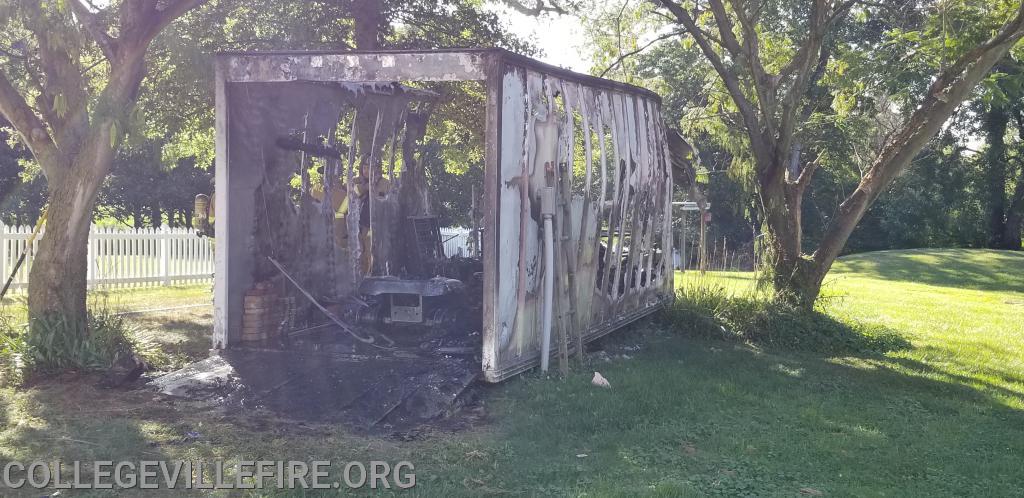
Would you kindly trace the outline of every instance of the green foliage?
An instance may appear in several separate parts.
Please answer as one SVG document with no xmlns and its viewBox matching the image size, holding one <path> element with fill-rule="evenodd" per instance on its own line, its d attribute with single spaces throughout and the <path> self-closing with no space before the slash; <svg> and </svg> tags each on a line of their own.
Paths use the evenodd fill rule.
<svg viewBox="0 0 1024 498">
<path fill-rule="evenodd" d="M 168 27 L 152 42 L 147 59 L 148 73 L 140 91 L 138 104 L 132 115 L 110 125 L 111 141 L 122 145 L 99 199 L 97 214 L 134 226 L 159 225 L 162 220 L 187 224 L 194 195 L 211 192 L 210 173 L 214 154 L 213 53 L 226 50 L 342 50 L 354 48 L 352 3 L 321 0 L 290 2 L 259 0 L 248 2 L 209 2 Z M 469 202 L 470 183 L 481 179 L 483 140 L 483 90 L 480 84 L 432 83 L 422 85 L 440 95 L 424 140 L 439 147 L 431 153 L 428 177 L 432 188 L 443 192 L 438 201 L 451 220 L 465 223 Z M 476 0 L 387 0 L 380 2 L 386 22 L 381 28 L 381 49 L 417 49 L 459 47 L 501 47 L 530 55 L 537 49 L 508 32 L 500 17 Z M 12 185 L 21 183 L 0 206 L 5 219 L 25 223 L 21 214 L 35 206 L 22 196 L 46 189 L 43 175 L 32 176 L 33 185 L 19 181 L 18 171 L 3 176 L 13 178 Z M 17 84 L 29 88 L 30 78 L 21 72 L 21 61 L 12 61 L 10 77 Z M 10 47 L 21 35 L 0 32 L 0 48 Z M 61 95 L 51 104 L 54 109 L 66 108 L 67 100 Z M 88 74 L 101 77 L 107 65 L 100 64 Z M 0 151 L 0 174 L 7 173 Z M 8 60 L 0 51 L 0 62 Z"/>
<path fill-rule="evenodd" d="M 965 155 L 964 148 L 948 135 L 944 134 L 929 145 L 901 177 L 897 178 L 884 195 L 873 205 L 851 237 L 847 248 L 849 252 L 925 247 L 980 247 L 986 242 L 986 228 L 983 218 L 983 205 L 990 194 L 982 183 L 981 169 L 984 165 L 984 155 Z"/>
<path fill-rule="evenodd" d="M 640 83 L 645 75 L 637 71 L 643 62 L 637 59 L 623 56 L 641 49 L 647 41 L 643 39 L 649 32 L 656 31 L 663 23 L 659 20 L 650 16 L 650 6 L 645 2 L 608 2 L 594 2 L 588 8 L 582 11 L 583 25 L 590 40 L 589 48 L 594 62 L 594 73 L 629 83 Z"/>
<path fill-rule="evenodd" d="M 22 329 L 12 327 L 10 323 L 11 318 L 4 313 L 0 318 L 0 386 L 8 384 L 19 384 L 23 379 L 23 374 L 25 370 L 25 361 L 27 346 Z"/>
<path fill-rule="evenodd" d="M 185 160 L 194 162 L 197 167 L 208 171 L 212 167 L 215 153 L 215 133 L 212 127 L 196 129 L 199 125 L 187 124 L 185 128 L 174 134 L 163 147 L 161 161 L 164 165 L 176 165 Z"/>
<path fill-rule="evenodd" d="M 140 338 L 141 329 L 127 318 L 109 309 L 101 308 L 89 313 L 85 323 L 76 323 L 70 319 L 56 315 L 31 319 L 29 325 L 13 326 L 5 320 L 0 327 L 0 380 L 11 383 L 19 382 L 29 375 L 37 373 L 49 373 L 67 370 L 96 371 L 107 369 L 119 355 L 136 354 L 152 365 L 166 364 L 167 356 L 154 343 Z"/>
<path fill-rule="evenodd" d="M 0 222 L 8 224 L 34 224 L 40 215 L 40 211 L 45 203 L 46 183 L 37 163 L 31 159 L 31 155 L 26 148 L 16 141 L 12 129 L 0 127 Z M 0 118 L 0 124 L 4 123 Z"/>
<path fill-rule="evenodd" d="M 839 321 L 817 309 L 810 311 L 785 305 L 775 300 L 765 299 L 763 295 L 734 295 L 716 281 L 697 278 L 686 282 L 678 290 L 675 303 L 663 313 L 663 321 L 673 330 L 698 338 L 737 341 L 777 349 L 810 351 L 832 355 L 857 354 L 880 354 L 909 347 L 907 341 L 894 332 L 881 326 Z"/>
<path fill-rule="evenodd" d="M 164 141 L 152 139 L 122 147 L 100 192 L 97 210 L 99 214 L 108 216 L 126 225 L 137 227 L 151 226 L 157 227 L 164 223 L 174 226 L 191 226 L 194 198 L 197 193 L 212 193 L 212 169 L 196 166 L 197 157 L 189 156 L 177 159 L 173 167 L 169 167 L 162 159 Z"/>
<path fill-rule="evenodd" d="M 472 222 L 470 215 L 472 208 L 471 199 L 472 185 L 476 185 L 478 217 L 482 212 L 481 202 L 483 179 L 483 165 L 481 159 L 468 163 L 454 163 L 458 169 L 452 170 L 452 164 L 446 160 L 443 146 L 437 140 L 429 140 L 422 147 L 419 159 L 427 173 L 428 183 L 431 188 L 432 196 L 441 224 L 447 226 L 455 226 L 470 227 Z"/>
</svg>

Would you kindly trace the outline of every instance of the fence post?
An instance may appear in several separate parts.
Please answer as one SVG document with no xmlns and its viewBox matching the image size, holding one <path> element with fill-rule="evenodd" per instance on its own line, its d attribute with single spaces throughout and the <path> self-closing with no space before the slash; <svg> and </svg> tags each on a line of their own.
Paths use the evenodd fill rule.
<svg viewBox="0 0 1024 498">
<path fill-rule="evenodd" d="M 0 223 L 0 278 L 4 279 L 5 282 L 8 277 L 8 260 L 7 239 L 6 235 L 9 229 L 7 225 Z"/>
<path fill-rule="evenodd" d="M 97 229 L 96 225 L 91 224 L 87 241 L 87 288 L 92 289 L 94 284 L 94 273 L 95 259 L 93 251 L 94 245 L 94 234 L 96 233 Z"/>
<path fill-rule="evenodd" d="M 170 235 L 168 225 L 162 225 L 160 228 L 159 240 L 160 274 L 164 286 L 171 286 L 170 265 Z"/>
<path fill-rule="evenodd" d="M 22 265 L 20 266 L 19 271 L 21 273 L 23 282 L 23 287 L 27 289 L 31 266 L 34 260 L 37 241 L 33 239 L 31 241 L 31 234 L 34 228 L 35 227 L 27 225 L 23 227 L 23 231 L 26 235 L 24 239 L 25 243 L 24 249 L 26 257 Z"/>
</svg>

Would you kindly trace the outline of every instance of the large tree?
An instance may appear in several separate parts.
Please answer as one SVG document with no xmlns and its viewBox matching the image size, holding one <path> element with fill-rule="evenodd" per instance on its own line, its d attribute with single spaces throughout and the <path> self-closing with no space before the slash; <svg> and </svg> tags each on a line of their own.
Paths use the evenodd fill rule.
<svg viewBox="0 0 1024 498">
<path fill-rule="evenodd" d="M 758 0 L 702 0 L 687 2 L 655 0 L 669 18 L 694 42 L 729 97 L 727 103 L 719 108 L 729 124 L 742 131 L 743 151 L 752 166 L 751 172 L 762 213 L 762 227 L 768 239 L 773 282 L 778 299 L 809 308 L 819 295 L 822 281 L 868 208 L 918 154 L 997 63 L 1024 37 L 1024 6 L 1019 2 L 863 2 L 859 0 L 816 0 L 805 2 Z M 937 40 L 942 56 L 919 95 L 910 97 L 914 107 L 888 131 L 861 173 L 857 187 L 845 197 L 829 221 L 816 248 L 808 254 L 804 252 L 801 219 L 803 197 L 823 156 L 809 157 L 799 140 L 824 97 L 843 97 L 818 88 L 839 51 L 867 53 L 892 49 L 892 44 L 874 44 L 867 40 L 843 40 L 842 28 L 855 14 L 863 19 L 884 10 L 898 10 L 922 17 L 933 7 L 961 7 L 970 6 L 961 10 L 979 14 L 978 27 L 989 27 L 984 21 L 998 20 L 991 30 L 963 30 L 986 35 L 973 41 L 968 35 L 952 44 L 943 19 L 942 36 L 924 29 L 916 35 L 930 36 L 923 45 L 934 46 Z M 895 68 L 880 66 L 863 80 L 885 80 L 885 72 L 899 73 Z M 877 96 L 894 108 L 895 104 L 883 90 L 876 89 Z M 928 50 L 920 50 L 915 56 L 924 60 Z M 892 110 L 879 105 L 880 115 Z"/>
<path fill-rule="evenodd" d="M 121 0 L 102 10 L 83 0 L 42 1 L 38 0 L 14 0 L 0 12 L 5 31 L 0 37 L 4 65 L 0 72 L 0 112 L 15 128 L 46 176 L 49 202 L 47 230 L 38 247 L 30 273 L 29 307 L 32 318 L 57 315 L 72 323 L 84 323 L 86 311 L 86 247 L 97 192 L 110 170 L 120 139 L 130 119 L 146 70 L 146 53 L 151 41 L 171 22 L 200 4 L 204 0 Z"/>
<path fill-rule="evenodd" d="M 981 117 L 981 130 L 985 137 L 987 147 L 984 154 L 983 172 L 986 194 L 984 199 L 988 220 L 988 246 L 993 248 L 1021 250 L 1022 217 L 1024 217 L 1024 161 L 1020 151 L 1024 137 L 1024 69 L 1019 61 L 1011 56 L 1007 56 L 994 69 L 996 77 L 991 82 L 979 103 L 977 112 Z M 1015 128 L 1018 139 L 1014 140 L 1008 136 Z"/>
</svg>

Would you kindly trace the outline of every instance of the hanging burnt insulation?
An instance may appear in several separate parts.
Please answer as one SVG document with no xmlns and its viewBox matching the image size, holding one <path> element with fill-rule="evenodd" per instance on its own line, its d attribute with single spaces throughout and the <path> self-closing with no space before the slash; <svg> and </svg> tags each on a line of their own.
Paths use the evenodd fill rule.
<svg viewBox="0 0 1024 498">
<path fill-rule="evenodd" d="M 349 84 L 294 82 L 276 85 L 247 85 L 243 91 L 232 94 L 236 121 L 246 125 L 237 142 L 242 154 L 256 166 L 255 210 L 253 282 L 262 284 L 261 295 L 270 293 L 299 307 L 289 312 L 298 318 L 300 328 L 326 319 L 305 296 L 296 295 L 298 288 L 283 284 L 282 273 L 268 258 L 274 258 L 302 288 L 328 303 L 345 303 L 365 275 L 406 275 L 414 263 L 401 248 L 415 241 L 406 236 L 411 219 L 429 216 L 430 202 L 423 174 L 415 160 L 416 145 L 423 137 L 434 93 L 395 84 Z M 264 317 L 253 317 L 243 328 L 271 328 L 281 312 L 275 309 Z"/>
</svg>

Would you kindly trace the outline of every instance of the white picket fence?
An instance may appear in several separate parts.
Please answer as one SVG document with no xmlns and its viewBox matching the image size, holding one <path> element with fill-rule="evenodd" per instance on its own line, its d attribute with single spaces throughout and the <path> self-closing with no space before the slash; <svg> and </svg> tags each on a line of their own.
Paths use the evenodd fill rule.
<svg viewBox="0 0 1024 498">
<path fill-rule="evenodd" d="M 88 271 L 87 279 L 90 287 L 116 288 L 127 287 L 164 286 L 212 281 L 214 270 L 213 239 L 197 236 L 192 229 L 163 227 L 156 229 L 105 228 L 93 226 L 90 233 L 87 253 Z M 0 225 L 0 274 L 5 282 L 21 254 L 25 250 L 33 227 Z M 11 286 L 12 292 L 27 289 L 29 270 L 38 241 L 38 237 L 26 254 L 25 262 L 18 271 Z"/>
<path fill-rule="evenodd" d="M 440 235 L 444 248 L 445 256 L 450 257 L 458 256 L 465 257 L 471 257 L 469 244 L 471 229 L 456 227 L 446 227 L 440 229 Z"/>
<path fill-rule="evenodd" d="M 165 286 L 212 281 L 214 272 L 213 239 L 197 236 L 193 229 L 162 227 L 158 229 L 105 228 L 93 226 L 90 233 L 87 254 L 88 273 L 87 280 L 91 288 L 112 288 Z M 0 223 L 0 285 L 7 279 L 28 243 L 32 230 L 32 226 L 9 226 Z M 446 256 L 470 256 L 470 229 L 456 227 L 447 227 L 440 230 Z M 16 274 L 11 286 L 11 292 L 27 290 L 29 272 L 38 241 L 38 237 L 27 252 L 25 261 Z"/>
</svg>

